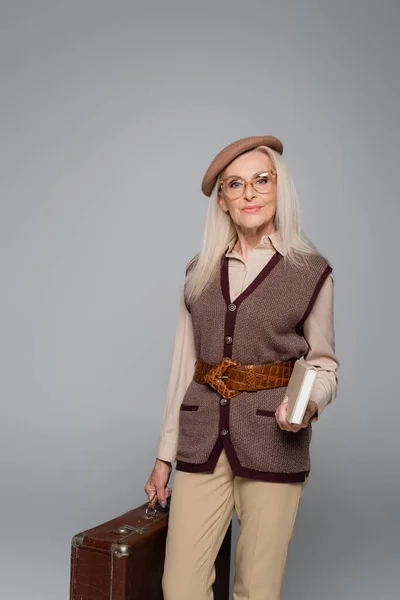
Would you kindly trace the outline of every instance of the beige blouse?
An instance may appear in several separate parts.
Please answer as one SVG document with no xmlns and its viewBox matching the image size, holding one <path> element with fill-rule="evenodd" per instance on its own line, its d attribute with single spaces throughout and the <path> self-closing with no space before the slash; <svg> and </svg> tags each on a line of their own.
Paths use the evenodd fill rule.
<svg viewBox="0 0 400 600">
<path fill-rule="evenodd" d="M 338 385 L 338 369 L 340 365 L 335 353 L 333 298 L 333 278 L 331 273 L 326 279 L 319 293 L 312 309 L 303 326 L 303 334 L 309 346 L 308 354 L 303 358 L 312 365 L 322 367 L 317 373 L 310 399 L 317 403 L 319 409 L 311 421 L 317 421 L 325 407 L 336 398 Z M 163 419 L 157 452 L 157 458 L 171 462 L 175 461 L 178 439 L 180 406 L 188 386 L 193 378 L 196 359 L 193 330 L 191 316 L 185 305 L 182 288 L 171 369 L 167 388 Z M 262 236 L 258 245 L 249 251 L 246 262 L 233 248 L 236 239 L 229 246 L 225 255 L 229 257 L 229 281 L 232 301 L 248 286 L 277 251 L 284 254 L 279 234 L 276 230 L 271 234 Z"/>
</svg>

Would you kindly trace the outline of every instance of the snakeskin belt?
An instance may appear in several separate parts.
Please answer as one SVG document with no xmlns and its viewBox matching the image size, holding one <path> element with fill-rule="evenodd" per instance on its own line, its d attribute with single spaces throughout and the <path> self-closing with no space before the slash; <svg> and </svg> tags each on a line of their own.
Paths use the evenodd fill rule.
<svg viewBox="0 0 400 600">
<path fill-rule="evenodd" d="M 225 398 L 230 398 L 238 394 L 243 391 L 254 391 L 264 389 L 275 388 L 288 385 L 288 384 L 296 359 L 281 362 L 258 364 L 243 364 L 228 357 L 223 357 L 219 364 L 208 363 L 199 359 L 196 362 L 194 379 L 197 383 L 209 385 Z"/>
</svg>

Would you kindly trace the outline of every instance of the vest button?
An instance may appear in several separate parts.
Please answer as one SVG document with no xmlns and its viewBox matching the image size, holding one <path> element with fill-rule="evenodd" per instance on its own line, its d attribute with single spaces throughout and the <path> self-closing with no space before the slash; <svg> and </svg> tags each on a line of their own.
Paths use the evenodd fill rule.
<svg viewBox="0 0 400 600">
<path fill-rule="evenodd" d="M 228 402 L 228 400 L 227 399 L 223 397 L 222 399 L 221 397 L 220 404 L 222 406 L 226 406 Z"/>
<path fill-rule="evenodd" d="M 231 311 L 235 311 L 236 309 L 236 305 L 233 303 L 232 303 L 228 305 L 228 309 Z"/>
<path fill-rule="evenodd" d="M 231 336 L 226 336 L 225 339 L 225 343 L 227 344 L 231 344 L 233 340 Z"/>
<path fill-rule="evenodd" d="M 221 430 L 221 435 L 227 435 L 228 433 L 228 429 L 224 428 Z"/>
</svg>

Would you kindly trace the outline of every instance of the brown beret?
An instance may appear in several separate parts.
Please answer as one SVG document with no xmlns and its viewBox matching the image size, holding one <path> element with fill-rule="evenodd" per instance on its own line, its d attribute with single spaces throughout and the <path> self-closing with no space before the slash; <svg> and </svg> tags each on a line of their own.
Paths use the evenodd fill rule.
<svg viewBox="0 0 400 600">
<path fill-rule="evenodd" d="M 210 196 L 219 174 L 232 161 L 245 151 L 250 150 L 260 145 L 268 146 L 280 154 L 283 154 L 283 144 L 279 139 L 273 136 L 252 136 L 240 139 L 230 144 L 221 150 L 215 157 L 210 164 L 203 178 L 201 188 L 203 192 L 206 196 Z"/>
</svg>

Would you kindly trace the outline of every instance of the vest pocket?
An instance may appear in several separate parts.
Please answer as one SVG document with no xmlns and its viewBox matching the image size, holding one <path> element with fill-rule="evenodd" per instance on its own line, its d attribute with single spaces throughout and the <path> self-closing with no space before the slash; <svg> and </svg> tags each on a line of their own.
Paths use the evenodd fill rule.
<svg viewBox="0 0 400 600">
<path fill-rule="evenodd" d="M 207 429 L 203 427 L 204 412 L 199 404 L 182 403 L 180 406 L 179 417 L 179 426 L 178 445 L 176 459 L 191 463 L 202 462 L 202 456 L 199 457 L 199 446 L 201 446 L 203 431 Z"/>
<path fill-rule="evenodd" d="M 256 411 L 256 415 L 264 416 L 269 417 L 275 417 L 275 411 L 264 410 L 262 409 L 257 409 Z"/>
<path fill-rule="evenodd" d="M 303 428 L 296 432 L 282 430 L 275 418 L 275 411 L 262 408 L 241 406 L 238 402 L 233 408 L 230 415 L 231 419 L 230 426 L 231 439 L 241 466 L 245 468 L 268 473 L 282 474 L 282 481 L 287 474 L 293 474 L 309 470 L 310 465 L 309 454 L 309 446 L 310 436 L 308 428 Z"/>
</svg>

